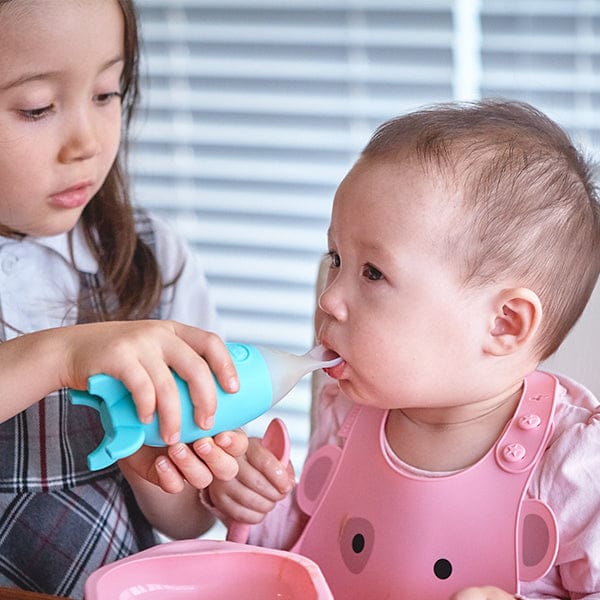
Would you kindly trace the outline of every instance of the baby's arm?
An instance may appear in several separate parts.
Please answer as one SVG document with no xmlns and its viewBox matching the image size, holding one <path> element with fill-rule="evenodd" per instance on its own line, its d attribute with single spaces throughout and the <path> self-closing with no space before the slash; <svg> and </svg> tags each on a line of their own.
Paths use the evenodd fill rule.
<svg viewBox="0 0 600 600">
<path fill-rule="evenodd" d="M 453 595 L 449 600 L 514 600 L 516 597 L 498 588 L 490 586 L 485 586 L 483 587 L 472 587 L 461 591 Z"/>
<path fill-rule="evenodd" d="M 238 458 L 238 475 L 229 481 L 215 480 L 208 489 L 208 498 L 227 526 L 234 521 L 250 524 L 260 523 L 269 512 L 273 510 L 277 502 L 283 499 L 294 486 L 294 474 L 291 465 L 286 468 L 272 453 L 263 446 L 259 438 L 251 438 L 248 442 L 248 449 L 244 456 Z"/>
<path fill-rule="evenodd" d="M 234 521 L 258 526 L 251 527 L 248 543 L 272 548 L 288 550 L 292 547 L 305 527 L 307 518 L 298 505 L 293 488 L 295 482 L 291 471 L 286 473 L 282 464 L 264 447 L 259 439 L 251 438 L 246 456 L 239 460 L 239 473 L 235 480 L 228 482 L 215 481 L 203 493 L 203 497 L 219 518 L 228 526 Z M 309 448 L 309 456 L 325 445 L 339 445 L 341 440 L 337 434 L 354 404 L 342 394 L 336 382 L 323 374 L 315 387 L 314 416 Z"/>
</svg>

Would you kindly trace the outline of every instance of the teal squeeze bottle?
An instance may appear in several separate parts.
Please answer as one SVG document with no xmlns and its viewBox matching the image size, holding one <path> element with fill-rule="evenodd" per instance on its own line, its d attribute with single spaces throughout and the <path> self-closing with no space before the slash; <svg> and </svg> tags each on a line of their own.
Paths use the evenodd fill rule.
<svg viewBox="0 0 600 600">
<path fill-rule="evenodd" d="M 173 372 L 181 401 L 181 441 L 187 443 L 240 427 L 264 413 L 285 396 L 304 375 L 317 369 L 331 367 L 340 363 L 342 358 L 318 345 L 303 356 L 257 346 L 229 342 L 227 345 L 240 379 L 240 388 L 238 392 L 231 394 L 224 391 L 214 379 L 217 387 L 217 406 L 214 425 L 210 430 L 201 429 L 193 420 L 193 407 L 186 382 Z M 88 465 L 91 470 L 98 470 L 106 467 L 138 450 L 143 445 L 166 446 L 160 435 L 157 414 L 151 423 L 145 425 L 139 420 L 131 394 L 121 381 L 105 374 L 98 374 L 88 378 L 88 391 L 69 390 L 72 404 L 92 407 L 99 412 L 105 435 L 98 447 L 88 455 Z"/>
</svg>

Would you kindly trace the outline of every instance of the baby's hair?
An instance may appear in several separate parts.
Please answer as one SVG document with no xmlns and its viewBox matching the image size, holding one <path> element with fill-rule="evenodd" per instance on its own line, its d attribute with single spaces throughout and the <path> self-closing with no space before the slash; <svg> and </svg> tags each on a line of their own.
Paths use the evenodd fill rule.
<svg viewBox="0 0 600 600">
<path fill-rule="evenodd" d="M 537 293 L 542 303 L 543 315 L 537 347 L 541 359 L 547 358 L 556 350 L 585 308 L 600 273 L 600 208 L 591 163 L 575 148 L 568 135 L 554 122 L 541 112 L 526 103 L 502 100 L 484 100 L 479 102 L 439 104 L 392 119 L 378 128 L 362 153 L 361 160 L 414 160 L 423 168 L 424 176 L 446 177 L 445 191 L 455 200 L 457 196 L 464 210 L 457 212 L 446 242 L 447 255 L 456 258 L 460 276 L 465 286 L 477 286 L 496 281 L 508 281 L 512 287 L 528 287 Z"/>
</svg>

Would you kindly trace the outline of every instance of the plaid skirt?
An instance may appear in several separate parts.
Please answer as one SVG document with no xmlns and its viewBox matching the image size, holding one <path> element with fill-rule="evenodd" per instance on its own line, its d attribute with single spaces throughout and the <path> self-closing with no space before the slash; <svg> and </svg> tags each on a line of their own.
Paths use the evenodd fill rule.
<svg viewBox="0 0 600 600">
<path fill-rule="evenodd" d="M 152 529 L 139 510 L 127 483 L 120 475 L 106 478 L 72 488 L 45 492 L 1 493 L 0 498 L 0 585 L 82 600 L 86 579 L 93 571 L 106 564 L 156 544 Z"/>
</svg>

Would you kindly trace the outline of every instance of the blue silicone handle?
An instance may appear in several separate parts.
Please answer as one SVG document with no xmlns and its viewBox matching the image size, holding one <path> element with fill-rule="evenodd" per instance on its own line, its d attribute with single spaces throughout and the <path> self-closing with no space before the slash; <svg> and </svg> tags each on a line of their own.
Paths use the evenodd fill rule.
<svg viewBox="0 0 600 600">
<path fill-rule="evenodd" d="M 215 380 L 217 391 L 217 406 L 214 425 L 210 430 L 203 430 L 193 420 L 193 407 L 186 382 L 173 372 L 181 401 L 181 441 L 187 443 L 225 431 L 235 429 L 253 420 L 268 410 L 273 403 L 271 377 L 263 356 L 255 346 L 229 342 L 228 347 L 240 379 L 240 390 L 234 394 L 226 393 Z M 166 446 L 160 435 L 157 415 L 150 424 L 143 424 L 138 418 L 132 396 L 122 382 L 106 374 L 98 374 L 88 378 L 88 391 L 69 390 L 72 404 L 89 406 L 99 411 L 105 435 L 99 446 L 88 455 L 88 465 L 91 470 L 102 469 L 138 450 L 143 445 Z"/>
</svg>

